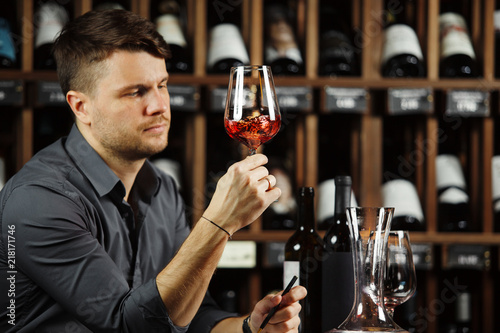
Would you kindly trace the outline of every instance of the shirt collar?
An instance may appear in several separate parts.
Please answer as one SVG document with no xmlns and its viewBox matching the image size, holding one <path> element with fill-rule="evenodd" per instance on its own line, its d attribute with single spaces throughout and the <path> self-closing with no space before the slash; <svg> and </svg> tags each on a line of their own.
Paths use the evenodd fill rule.
<svg viewBox="0 0 500 333">
<path fill-rule="evenodd" d="M 80 132 L 75 124 L 72 128 L 70 133 L 66 141 L 65 146 L 68 153 L 82 172 L 89 180 L 94 188 L 101 197 L 107 195 L 115 189 L 122 200 L 125 195 L 125 187 L 121 181 L 100 156 L 88 143 Z M 148 160 L 139 172 L 134 183 L 134 188 L 141 197 L 149 199 L 159 190 L 160 180 L 158 175 Z"/>
</svg>

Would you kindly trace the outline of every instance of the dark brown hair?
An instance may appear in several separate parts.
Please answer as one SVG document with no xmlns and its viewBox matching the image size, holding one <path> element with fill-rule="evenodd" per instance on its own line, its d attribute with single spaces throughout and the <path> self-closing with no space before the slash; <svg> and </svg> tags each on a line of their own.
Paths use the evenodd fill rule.
<svg viewBox="0 0 500 333">
<path fill-rule="evenodd" d="M 123 50 L 133 52 L 144 51 L 156 57 L 167 59 L 170 55 L 169 48 L 162 36 L 158 33 L 154 24 L 150 21 L 134 13 L 123 10 L 108 10 L 104 11 L 91 11 L 71 21 L 65 26 L 56 40 L 53 48 L 60 84 L 64 94 L 71 90 L 80 91 L 92 95 L 95 82 L 104 70 L 103 61 L 109 57 L 114 51 Z"/>
</svg>

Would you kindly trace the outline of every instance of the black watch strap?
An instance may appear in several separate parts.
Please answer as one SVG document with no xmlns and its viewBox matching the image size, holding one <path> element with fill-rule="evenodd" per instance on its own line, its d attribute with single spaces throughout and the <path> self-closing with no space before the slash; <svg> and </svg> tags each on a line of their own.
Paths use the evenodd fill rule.
<svg viewBox="0 0 500 333">
<path fill-rule="evenodd" d="M 244 319 L 242 327 L 243 331 L 243 333 L 252 333 L 252 332 L 249 325 L 250 317 L 249 315 L 248 317 Z"/>
</svg>

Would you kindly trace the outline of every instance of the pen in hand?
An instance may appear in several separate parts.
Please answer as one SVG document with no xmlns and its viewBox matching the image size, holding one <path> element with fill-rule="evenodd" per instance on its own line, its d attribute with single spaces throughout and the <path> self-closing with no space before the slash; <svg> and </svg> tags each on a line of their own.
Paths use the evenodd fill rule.
<svg viewBox="0 0 500 333">
<path fill-rule="evenodd" d="M 280 303 L 274 307 L 273 307 L 264 320 L 261 325 L 258 331 L 258 333 L 261 333 L 262 331 L 268 323 L 269 321 L 275 313 L 279 308 L 281 304 L 281 300 Z M 297 276 L 293 276 L 292 280 L 289 283 L 285 289 L 282 294 L 282 296 L 285 296 L 291 289 L 297 279 Z"/>
</svg>

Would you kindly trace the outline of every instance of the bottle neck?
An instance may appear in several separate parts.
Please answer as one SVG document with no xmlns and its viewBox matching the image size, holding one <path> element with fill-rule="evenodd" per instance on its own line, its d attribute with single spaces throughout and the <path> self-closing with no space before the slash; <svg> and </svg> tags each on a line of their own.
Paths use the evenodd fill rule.
<svg viewBox="0 0 500 333">
<path fill-rule="evenodd" d="M 315 226 L 314 203 L 314 193 L 312 192 L 312 188 L 307 188 L 308 190 L 301 189 L 301 192 L 299 196 L 298 222 L 298 229 L 301 231 L 311 232 L 315 232 Z"/>
<path fill-rule="evenodd" d="M 335 201 L 334 216 L 337 221 L 339 218 L 345 219 L 346 213 L 346 208 L 351 205 L 351 188 L 352 182 L 351 177 L 347 176 L 336 176 L 335 179 Z"/>
</svg>

